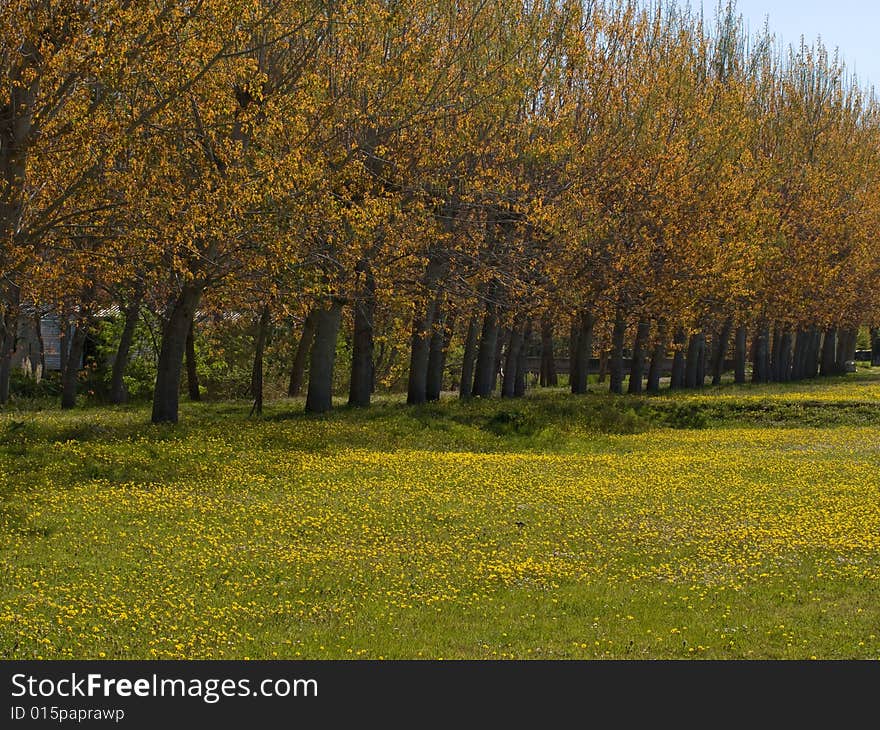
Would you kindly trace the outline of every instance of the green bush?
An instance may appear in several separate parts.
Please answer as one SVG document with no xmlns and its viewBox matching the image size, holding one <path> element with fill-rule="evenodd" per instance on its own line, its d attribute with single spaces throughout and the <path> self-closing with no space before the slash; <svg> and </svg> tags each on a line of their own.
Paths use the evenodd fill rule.
<svg viewBox="0 0 880 730">
<path fill-rule="evenodd" d="M 53 398 L 59 396 L 61 391 L 60 375 L 55 372 L 47 373 L 38 383 L 32 375 L 28 376 L 20 368 L 14 368 L 10 377 L 10 393 L 12 397 L 32 399 L 43 398 Z"/>
</svg>

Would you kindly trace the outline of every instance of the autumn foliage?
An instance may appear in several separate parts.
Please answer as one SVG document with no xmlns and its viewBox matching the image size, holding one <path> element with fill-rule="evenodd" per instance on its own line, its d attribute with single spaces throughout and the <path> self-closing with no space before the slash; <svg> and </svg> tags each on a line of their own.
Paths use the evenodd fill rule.
<svg viewBox="0 0 880 730">
<path fill-rule="evenodd" d="M 733 363 L 736 380 L 781 381 L 841 371 L 854 354 L 856 329 L 880 323 L 875 291 L 880 269 L 875 243 L 880 229 L 880 119 L 877 102 L 820 43 L 784 49 L 766 31 L 749 38 L 732 3 L 709 22 L 670 1 L 645 8 L 633 0 L 432 0 L 210 0 L 186 2 L 11 0 L 0 21 L 0 400 L 9 398 L 9 373 L 21 320 L 34 304 L 73 323 L 64 371 L 62 403 L 74 405 L 82 346 L 99 313 L 116 304 L 127 318 L 149 309 L 161 320 L 153 421 L 176 421 L 183 364 L 196 313 L 241 314 L 258 323 L 252 391 L 262 393 L 262 355 L 270 328 L 300 343 L 289 388 L 298 393 L 308 369 L 307 409 L 331 408 L 337 338 L 345 336 L 351 347 L 349 404 L 367 406 L 376 387 L 378 350 L 394 349 L 406 364 L 408 402 L 422 404 L 453 384 L 462 396 L 523 395 L 531 343 L 543 342 L 542 383 L 555 383 L 553 344 L 568 340 L 571 389 L 582 393 L 595 355 L 613 390 L 634 392 L 655 391 L 666 374 L 672 387 L 697 387 Z M 123 337 L 114 370 L 114 400 L 122 400 L 121 377 L 131 352 Z"/>
</svg>

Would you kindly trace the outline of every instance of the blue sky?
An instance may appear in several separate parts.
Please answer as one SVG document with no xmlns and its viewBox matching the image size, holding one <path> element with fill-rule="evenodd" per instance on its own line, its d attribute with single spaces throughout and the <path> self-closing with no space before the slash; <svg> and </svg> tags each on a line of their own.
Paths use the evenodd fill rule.
<svg viewBox="0 0 880 730">
<path fill-rule="evenodd" d="M 838 47 L 849 71 L 856 72 L 862 84 L 871 84 L 880 89 L 880 44 L 877 39 L 880 32 L 880 0 L 738 0 L 737 6 L 753 33 L 762 27 L 765 17 L 769 17 L 769 29 L 787 45 L 797 45 L 802 34 L 809 43 L 820 36 L 830 51 Z M 703 0 L 704 7 L 710 15 L 716 6 L 716 0 Z"/>
</svg>

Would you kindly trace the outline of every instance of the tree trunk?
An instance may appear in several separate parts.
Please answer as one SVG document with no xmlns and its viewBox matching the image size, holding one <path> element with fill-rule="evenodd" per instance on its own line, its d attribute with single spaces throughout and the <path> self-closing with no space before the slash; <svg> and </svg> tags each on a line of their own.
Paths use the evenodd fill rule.
<svg viewBox="0 0 880 730">
<path fill-rule="evenodd" d="M 498 329 L 494 303 L 488 302 L 486 307 L 477 354 L 472 395 L 476 397 L 489 397 L 492 391 L 495 369 L 495 361 L 498 338 Z"/>
<path fill-rule="evenodd" d="M 496 347 L 493 365 L 491 392 L 494 393 L 498 386 L 498 378 L 501 373 L 504 354 L 504 347 L 508 342 L 511 335 L 511 331 L 506 329 L 499 322 L 496 340 Z"/>
<path fill-rule="evenodd" d="M 788 382 L 791 380 L 792 358 L 792 335 L 790 331 L 784 330 L 781 336 L 779 359 L 779 382 Z"/>
<path fill-rule="evenodd" d="M 805 377 L 809 378 L 813 378 L 817 377 L 819 368 L 819 361 L 821 354 L 821 332 L 817 326 L 811 326 L 810 331 L 811 337 L 809 343 L 809 351 L 807 355 L 806 362 Z"/>
<path fill-rule="evenodd" d="M 771 379 L 774 382 L 782 382 L 782 348 L 783 330 L 778 324 L 773 328 L 771 357 L 771 369 L 770 367 Z"/>
<path fill-rule="evenodd" d="M 689 337 L 686 362 L 685 388 L 692 389 L 698 387 L 699 376 L 700 372 L 700 360 L 703 354 L 701 348 L 701 333 L 693 333 Z"/>
<path fill-rule="evenodd" d="M 186 369 L 188 396 L 190 401 L 197 402 L 201 400 L 200 393 L 200 387 L 197 368 L 197 361 L 194 343 L 194 320 L 190 322 L 187 334 L 186 343 L 185 363 Z"/>
<path fill-rule="evenodd" d="M 153 424 L 166 423 L 177 423 L 178 419 L 180 380 L 187 335 L 202 294 L 201 286 L 185 286 L 168 311 L 163 329 L 153 401 L 152 420 Z"/>
<path fill-rule="evenodd" d="M 707 341 L 705 333 L 701 332 L 699 336 L 699 353 L 697 377 L 697 387 L 700 388 L 704 387 L 708 362 Z"/>
<path fill-rule="evenodd" d="M 629 394 L 641 394 L 642 390 L 647 346 L 650 337 L 651 325 L 649 320 L 645 322 L 639 322 L 635 338 L 631 362 L 628 389 Z"/>
<path fill-rule="evenodd" d="M 414 405 L 426 403 L 427 398 L 427 374 L 430 351 L 430 341 L 433 334 L 437 305 L 437 299 L 434 290 L 443 268 L 441 259 L 430 258 L 426 267 L 422 283 L 428 298 L 426 305 L 419 303 L 412 323 L 411 352 L 407 394 L 407 403 Z"/>
<path fill-rule="evenodd" d="M 291 369 L 288 390 L 288 397 L 295 397 L 301 395 L 304 382 L 306 365 L 314 337 L 316 315 L 313 308 L 305 319 Z"/>
<path fill-rule="evenodd" d="M 436 301 L 432 299 L 427 306 L 415 315 L 412 326 L 410 367 L 409 371 L 407 404 L 421 404 L 427 401 L 427 373 L 430 350 L 430 341 L 432 336 Z"/>
<path fill-rule="evenodd" d="M 117 405 L 124 403 L 128 395 L 125 387 L 124 376 L 129 360 L 131 347 L 133 342 L 138 318 L 140 313 L 141 301 L 140 293 L 136 295 L 124 312 L 124 325 L 113 363 L 111 376 L 110 399 L 111 403 Z"/>
<path fill-rule="evenodd" d="M 427 371 L 426 394 L 428 401 L 439 401 L 441 397 L 446 358 L 453 334 L 454 318 L 450 312 L 441 311 L 439 301 L 437 306 L 438 316 L 438 321 L 431 339 Z"/>
<path fill-rule="evenodd" d="M 855 361 L 856 357 L 858 334 L 858 328 L 854 328 L 849 331 L 849 336 L 848 347 L 846 351 L 846 361 Z"/>
<path fill-rule="evenodd" d="M 526 387 L 526 372 L 528 351 L 531 345 L 532 333 L 532 325 L 531 321 L 527 321 L 523 335 L 523 340 L 520 347 L 519 354 L 516 364 L 516 374 L 514 386 L 514 397 L 525 397 Z"/>
<path fill-rule="evenodd" d="M 821 365 L 820 375 L 824 376 L 828 376 L 836 374 L 837 350 L 837 327 L 827 328 L 825 333 L 822 346 Z"/>
<path fill-rule="evenodd" d="M 581 326 L 581 318 L 579 313 L 575 312 L 572 316 L 571 322 L 569 342 L 569 384 L 571 392 L 574 394 L 578 393 L 578 384 L 580 380 L 578 356 L 578 349 Z"/>
<path fill-rule="evenodd" d="M 838 338 L 838 344 L 835 368 L 837 372 L 842 374 L 847 372 L 847 362 L 854 361 L 857 341 L 857 330 L 849 328 L 840 331 Z"/>
<path fill-rule="evenodd" d="M 80 321 L 75 328 L 68 351 L 66 367 L 62 381 L 61 408 L 65 410 L 74 408 L 76 404 L 78 377 L 88 331 L 88 325 L 87 321 Z"/>
<path fill-rule="evenodd" d="M 365 276 L 354 305 L 351 374 L 350 380 L 348 405 L 354 407 L 366 407 L 370 405 L 373 388 L 374 360 L 374 322 L 376 306 L 376 283 L 371 267 L 363 262 L 359 269 Z"/>
<path fill-rule="evenodd" d="M 769 382 L 770 377 L 769 366 L 769 328 L 762 324 L 757 328 L 753 346 L 753 358 L 752 383 L 764 383 Z"/>
<path fill-rule="evenodd" d="M 20 290 L 18 286 L 7 282 L 3 304 L 2 316 L 0 314 L 0 406 L 8 403 L 10 393 L 11 363 L 16 344 L 19 304 L 20 306 Z"/>
<path fill-rule="evenodd" d="M 519 358 L 523 340 L 523 326 L 520 321 L 516 321 L 513 326 L 508 341 L 508 345 L 506 350 L 501 395 L 506 398 L 515 396 L 515 383 L 517 375 Z"/>
<path fill-rule="evenodd" d="M 724 323 L 713 342 L 712 357 L 712 385 L 720 385 L 724 369 L 724 362 L 728 347 L 729 340 L 733 325 L 732 321 L 729 317 Z"/>
<path fill-rule="evenodd" d="M 472 388 L 474 381 L 474 374 L 477 352 L 480 323 L 479 319 L 476 315 L 472 315 L 469 320 L 465 341 L 462 364 L 461 376 L 459 384 L 459 399 L 466 400 L 470 398 L 472 394 Z"/>
<path fill-rule="evenodd" d="M 814 326 L 811 329 L 811 335 L 809 352 L 807 356 L 806 370 L 805 373 L 807 378 L 814 378 L 818 376 L 819 368 L 819 362 L 821 354 L 821 345 L 822 333 L 818 327 Z"/>
<path fill-rule="evenodd" d="M 793 350 L 791 356 L 791 368 L 788 378 L 793 381 L 803 380 L 804 374 L 804 346 L 806 343 L 807 332 L 802 329 L 797 329 L 792 335 Z"/>
<path fill-rule="evenodd" d="M 556 371 L 553 339 L 554 329 L 553 321 L 549 314 L 545 313 L 542 317 L 541 324 L 541 352 L 540 383 L 542 387 L 556 387 L 558 384 L 558 377 Z"/>
<path fill-rule="evenodd" d="M 670 385 L 670 389 L 674 390 L 684 388 L 686 379 L 686 353 L 687 337 L 685 332 L 682 328 L 678 328 L 675 333 L 673 343 L 675 347 L 671 372 Z"/>
<path fill-rule="evenodd" d="M 41 313 L 38 308 L 34 314 L 34 325 L 39 351 L 39 358 L 40 372 L 45 375 L 46 372 L 45 349 L 45 345 L 42 333 Z"/>
<path fill-rule="evenodd" d="M 335 363 L 337 340 L 341 320 L 342 304 L 339 300 L 333 299 L 324 306 L 314 310 L 315 318 L 315 332 L 310 354 L 309 379 L 305 408 L 307 413 L 324 413 L 332 409 L 333 383 L 333 372 Z"/>
<path fill-rule="evenodd" d="M 609 368 L 610 370 L 610 392 L 620 394 L 623 392 L 623 353 L 624 341 L 626 330 L 626 321 L 622 307 L 618 306 L 615 313 L 615 320 L 612 335 L 612 344 Z"/>
<path fill-rule="evenodd" d="M 880 365 L 880 328 L 875 327 L 870 329 L 871 349 L 871 362 L 872 366 L 876 366 Z"/>
<path fill-rule="evenodd" d="M 800 327 L 794 335 L 794 353 L 791 359 L 791 379 L 795 381 L 804 379 L 807 367 L 807 353 L 809 349 L 808 340 L 813 336 L 806 330 Z"/>
<path fill-rule="evenodd" d="M 269 332 L 270 318 L 270 306 L 267 302 L 262 309 L 255 338 L 254 357 L 251 380 L 251 393 L 254 400 L 251 415 L 262 415 L 263 411 L 264 357 L 264 352 Z"/>
<path fill-rule="evenodd" d="M 0 327 L 0 405 L 4 405 L 8 402 L 10 393 L 11 367 L 11 361 L 14 350 L 17 323 L 14 315 L 7 311 L 3 316 L 2 327 Z"/>
<path fill-rule="evenodd" d="M 592 352 L 592 343 L 595 318 L 589 310 L 581 310 L 576 319 L 578 329 L 575 339 L 576 348 L 572 365 L 573 373 L 571 377 L 571 392 L 575 394 L 585 394 L 588 390 L 588 383 L 589 363 Z"/>
<path fill-rule="evenodd" d="M 737 384 L 745 384 L 746 380 L 747 338 L 747 329 L 745 325 L 740 325 L 736 330 L 735 339 L 734 362 L 734 382 Z"/>
<path fill-rule="evenodd" d="M 657 327 L 657 338 L 653 349 L 651 355 L 647 384 L 647 393 L 658 393 L 660 389 L 660 381 L 667 348 L 665 326 L 663 322 L 659 321 Z"/>
</svg>

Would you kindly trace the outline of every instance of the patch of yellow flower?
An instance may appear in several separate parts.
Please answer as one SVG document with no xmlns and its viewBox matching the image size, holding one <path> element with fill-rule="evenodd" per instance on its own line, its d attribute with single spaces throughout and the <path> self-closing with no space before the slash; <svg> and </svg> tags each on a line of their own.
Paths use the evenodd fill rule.
<svg viewBox="0 0 880 730">
<path fill-rule="evenodd" d="M 721 647 L 738 634 L 726 597 L 766 586 L 784 594 L 807 580 L 813 586 L 843 582 L 877 585 L 880 570 L 880 433 L 871 428 L 672 430 L 606 438 L 600 447 L 576 454 L 508 453 L 332 448 L 334 423 L 299 421 L 249 424 L 235 432 L 212 431 L 164 441 L 132 436 L 124 444 L 71 440 L 54 444 L 53 461 L 27 485 L 12 485 L 19 477 L 5 470 L 0 542 L 0 654 L 4 657 L 110 657 L 378 656 L 394 636 L 437 622 L 456 645 L 454 615 L 506 629 L 531 622 L 528 606 L 546 617 L 577 614 L 578 590 L 588 591 L 581 620 L 591 638 L 566 644 L 602 656 L 598 614 L 614 613 L 650 645 L 689 634 L 679 623 L 664 623 L 662 604 L 676 603 L 677 615 L 719 605 L 709 618 Z M 102 477 L 60 487 L 56 479 L 66 466 L 84 458 L 103 465 L 172 460 L 175 470 L 122 484 Z M 594 597 L 602 592 L 652 594 L 662 616 L 652 623 L 627 606 L 598 606 Z M 483 651 L 486 640 L 461 638 L 460 655 L 541 655 L 527 651 Z M 328 450 L 289 449 L 315 427 L 328 432 Z M 430 656 L 443 652 L 410 636 L 410 645 Z M 877 654 L 877 643 L 869 639 L 865 656 Z M 522 614 L 502 620 L 514 603 Z M 654 655 L 676 655 L 676 650 L 654 649 Z M 787 642 L 789 628 L 776 632 Z"/>
</svg>

